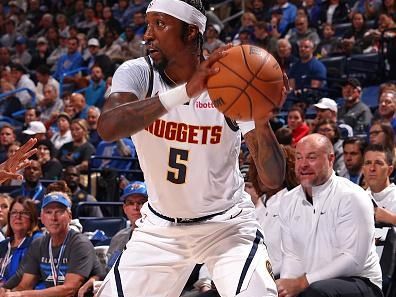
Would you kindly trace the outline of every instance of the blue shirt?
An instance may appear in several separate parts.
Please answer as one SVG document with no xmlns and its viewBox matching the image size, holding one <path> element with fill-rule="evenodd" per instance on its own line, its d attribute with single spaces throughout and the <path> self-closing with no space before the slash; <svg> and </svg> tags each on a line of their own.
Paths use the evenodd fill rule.
<svg viewBox="0 0 396 297">
<path fill-rule="evenodd" d="M 81 52 L 76 51 L 76 52 L 72 54 L 68 54 L 68 53 L 61 56 L 58 61 L 56 66 L 56 70 L 53 76 L 55 78 L 59 81 L 63 73 L 76 69 L 83 66 L 83 59 L 80 53 Z"/>
<path fill-rule="evenodd" d="M 272 8 L 272 11 L 277 10 L 281 8 L 282 12 L 282 17 L 280 22 L 278 26 L 278 30 L 281 34 L 282 35 L 286 34 L 287 31 L 289 27 L 289 25 L 294 23 L 297 13 L 297 8 L 294 4 L 290 3 L 286 3 L 283 7 L 278 7 L 280 6 L 276 5 Z"/>
<path fill-rule="evenodd" d="M 327 72 L 326 68 L 323 63 L 315 58 L 313 58 L 306 63 L 299 61 L 291 66 L 289 74 L 289 78 L 295 79 L 295 89 L 302 89 L 305 87 L 311 87 L 311 80 L 315 80 L 326 81 L 327 77 Z"/>
<path fill-rule="evenodd" d="M 99 107 L 99 108 L 103 106 L 104 100 L 104 96 L 106 89 L 106 84 L 104 80 L 102 80 L 97 84 L 91 80 L 90 79 L 90 83 L 85 92 L 86 101 L 87 105 L 91 106 L 93 105 Z"/>
</svg>

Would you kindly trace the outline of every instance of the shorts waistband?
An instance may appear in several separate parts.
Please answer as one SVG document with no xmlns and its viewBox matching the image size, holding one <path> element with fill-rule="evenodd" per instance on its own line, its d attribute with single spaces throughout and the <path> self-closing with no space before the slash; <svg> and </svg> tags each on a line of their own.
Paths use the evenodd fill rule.
<svg viewBox="0 0 396 297">
<path fill-rule="evenodd" d="M 163 215 L 154 210 L 152 206 L 148 203 L 148 207 L 152 213 L 161 218 L 168 221 L 176 223 L 185 224 L 192 223 L 196 223 L 206 221 L 216 216 L 221 215 L 225 213 L 233 207 L 231 207 L 223 211 L 208 215 L 200 217 L 194 218 L 174 218 Z"/>
</svg>

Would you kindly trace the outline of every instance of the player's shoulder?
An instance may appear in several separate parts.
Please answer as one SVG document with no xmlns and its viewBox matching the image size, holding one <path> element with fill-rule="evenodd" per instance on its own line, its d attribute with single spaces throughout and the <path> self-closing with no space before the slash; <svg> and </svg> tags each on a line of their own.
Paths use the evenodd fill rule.
<svg viewBox="0 0 396 297">
<path fill-rule="evenodd" d="M 147 59 L 145 57 L 141 57 L 139 58 L 128 60 L 124 62 L 117 68 L 117 72 L 122 72 L 137 71 L 139 70 L 144 71 L 148 71 L 150 70 L 150 66 Z"/>
</svg>

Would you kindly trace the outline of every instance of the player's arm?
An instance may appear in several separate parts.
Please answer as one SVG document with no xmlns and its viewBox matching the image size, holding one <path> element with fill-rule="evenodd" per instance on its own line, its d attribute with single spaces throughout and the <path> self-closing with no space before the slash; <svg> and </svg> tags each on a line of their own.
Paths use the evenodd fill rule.
<svg viewBox="0 0 396 297">
<path fill-rule="evenodd" d="M 285 171 L 285 160 L 283 152 L 280 147 L 272 130 L 267 119 L 255 121 L 255 129 L 248 132 L 244 135 L 245 141 L 248 147 L 250 153 L 255 163 L 261 182 L 269 189 L 275 189 L 280 187 L 284 181 Z"/>
<path fill-rule="evenodd" d="M 146 127 L 173 108 L 187 102 L 192 98 L 199 95 L 206 89 L 208 77 L 218 72 L 218 70 L 211 67 L 218 60 L 226 55 L 225 50 L 231 47 L 228 45 L 218 49 L 206 60 L 201 63 L 191 78 L 187 83 L 153 97 L 143 100 L 138 100 L 137 96 L 133 93 L 119 92 L 112 93 L 106 101 L 98 122 L 98 131 L 101 137 L 107 141 L 114 141 L 121 138 L 130 136 Z"/>
</svg>

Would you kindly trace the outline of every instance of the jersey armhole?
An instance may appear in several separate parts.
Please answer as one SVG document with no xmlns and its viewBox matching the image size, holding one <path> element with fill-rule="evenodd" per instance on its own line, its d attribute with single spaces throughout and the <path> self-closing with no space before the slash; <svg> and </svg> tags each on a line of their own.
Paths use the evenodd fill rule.
<svg viewBox="0 0 396 297">
<path fill-rule="evenodd" d="M 146 56 L 144 57 L 146 61 L 149 66 L 150 71 L 149 76 L 149 82 L 148 89 L 146 94 L 146 98 L 148 98 L 152 97 L 153 83 L 153 78 L 154 74 L 153 67 L 150 60 L 149 56 Z"/>
<path fill-rule="evenodd" d="M 236 121 L 233 120 L 225 116 L 225 118 L 226 122 L 232 131 L 237 132 L 239 130 L 239 126 L 237 125 Z"/>
</svg>

